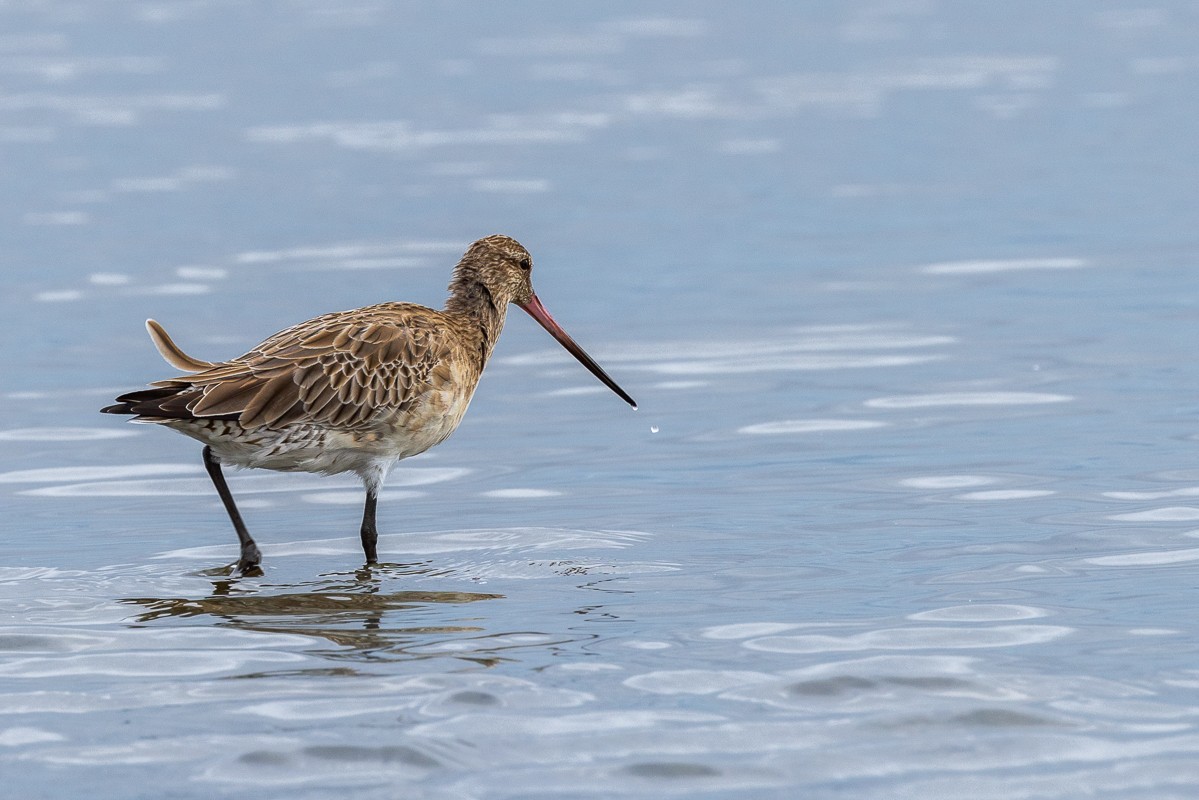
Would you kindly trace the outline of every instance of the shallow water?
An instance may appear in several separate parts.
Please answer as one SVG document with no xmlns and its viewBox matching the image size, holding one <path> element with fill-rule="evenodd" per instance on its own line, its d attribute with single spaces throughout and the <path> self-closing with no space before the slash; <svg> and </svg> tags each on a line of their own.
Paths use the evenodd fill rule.
<svg viewBox="0 0 1199 800">
<path fill-rule="evenodd" d="M 0 258 L 5 276 L 0 439 L 0 771 L 16 797 L 328 798 L 739 797 L 1186 798 L 1199 791 L 1199 648 L 1194 571 L 1199 558 L 1199 476 L 1194 375 L 1196 144 L 1199 17 L 1188 2 L 1101 9 L 1087 3 L 765 3 L 745 12 L 714 3 L 462 6 L 347 2 L 50 2 L 0 4 Z M 235 541 L 190 440 L 95 413 L 116 393 L 168 375 L 140 326 L 151 315 L 199 357 L 232 357 L 278 328 L 317 313 L 394 298 L 439 304 L 449 268 L 470 240 L 502 230 L 534 252 L 541 299 L 642 406 L 633 414 L 521 315 L 512 317 L 465 422 L 448 443 L 397 468 L 380 505 L 382 565 L 364 569 L 356 534 L 362 491 L 351 479 L 240 472 L 229 481 L 265 554 L 263 577 L 234 577 Z"/>
</svg>

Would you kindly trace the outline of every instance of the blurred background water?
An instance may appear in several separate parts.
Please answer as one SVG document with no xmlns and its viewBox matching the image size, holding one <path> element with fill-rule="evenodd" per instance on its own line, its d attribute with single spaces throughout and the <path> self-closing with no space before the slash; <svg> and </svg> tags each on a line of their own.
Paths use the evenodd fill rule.
<svg viewBox="0 0 1199 800">
<path fill-rule="evenodd" d="M 0 446 L 0 772 L 14 797 L 328 798 L 731 797 L 1190 798 L 1199 790 L 1197 382 L 1194 378 L 1199 12 L 1194 2 L 822 2 L 591 4 L 280 0 L 276 2 L 0 2 L 0 217 L 3 329 Z M 500 231 L 532 250 L 541 299 L 642 405 L 632 414 L 520 313 L 512 317 L 464 424 L 444 446 L 398 467 L 380 506 L 382 567 L 364 570 L 356 537 L 362 490 L 351 480 L 243 472 L 230 481 L 266 557 L 264 577 L 230 578 L 236 542 L 190 440 L 97 415 L 114 394 L 168 375 L 140 325 L 153 315 L 199 358 L 231 358 L 279 328 L 319 313 L 393 299 L 440 305 L 450 269 L 469 241 Z"/>
</svg>

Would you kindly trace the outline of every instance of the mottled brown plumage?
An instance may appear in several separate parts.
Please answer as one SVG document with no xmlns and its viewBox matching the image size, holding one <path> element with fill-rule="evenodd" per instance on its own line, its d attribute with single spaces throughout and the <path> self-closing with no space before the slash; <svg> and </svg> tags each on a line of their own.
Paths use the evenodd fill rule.
<svg viewBox="0 0 1199 800">
<path fill-rule="evenodd" d="M 258 565 L 261 555 L 241 520 L 220 469 L 221 464 L 329 474 L 355 472 L 368 490 L 361 534 L 368 563 L 376 562 L 375 503 L 385 476 L 397 460 L 423 452 L 447 438 L 459 424 L 502 329 L 509 302 L 521 306 L 601 380 L 635 408 L 634 402 L 553 320 L 532 291 L 530 254 L 514 239 L 496 235 L 474 242 L 455 268 L 445 309 L 438 311 L 414 304 L 391 302 L 323 315 L 278 332 L 245 354 L 225 362 L 208 362 L 186 355 L 154 320 L 146 322 L 151 338 L 167 362 L 187 374 L 151 383 L 152 388 L 123 395 L 103 412 L 135 415 L 135 421 L 162 424 L 203 442 L 205 463 L 242 542 L 239 569 L 244 572 Z"/>
</svg>

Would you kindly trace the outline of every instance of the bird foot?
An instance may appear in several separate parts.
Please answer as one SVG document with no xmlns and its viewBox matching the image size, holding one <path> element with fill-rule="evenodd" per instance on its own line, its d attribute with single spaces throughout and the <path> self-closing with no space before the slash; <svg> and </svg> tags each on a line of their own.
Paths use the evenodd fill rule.
<svg viewBox="0 0 1199 800">
<path fill-rule="evenodd" d="M 251 542 L 243 546 L 241 551 L 241 555 L 236 568 L 238 573 L 243 576 L 259 576 L 264 573 L 259 565 L 261 560 L 261 554 L 255 543 Z"/>
</svg>

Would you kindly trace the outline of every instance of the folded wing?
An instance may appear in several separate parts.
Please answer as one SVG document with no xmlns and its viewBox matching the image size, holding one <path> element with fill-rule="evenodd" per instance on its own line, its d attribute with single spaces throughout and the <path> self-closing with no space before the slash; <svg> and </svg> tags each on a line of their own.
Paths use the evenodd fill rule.
<svg viewBox="0 0 1199 800">
<path fill-rule="evenodd" d="M 131 414 L 160 419 L 234 419 L 247 428 L 278 428 L 304 421 L 344 428 L 365 427 L 380 415 L 407 408 L 427 389 L 432 373 L 449 355 L 444 328 L 437 326 L 423 307 L 394 303 L 321 316 L 280 332 L 237 359 L 211 365 L 194 374 L 155 382 L 150 389 L 123 395 L 105 412 Z M 209 363 L 183 356 L 185 362 L 192 366 Z M 163 332 L 163 337 L 173 350 L 182 354 Z"/>
</svg>

